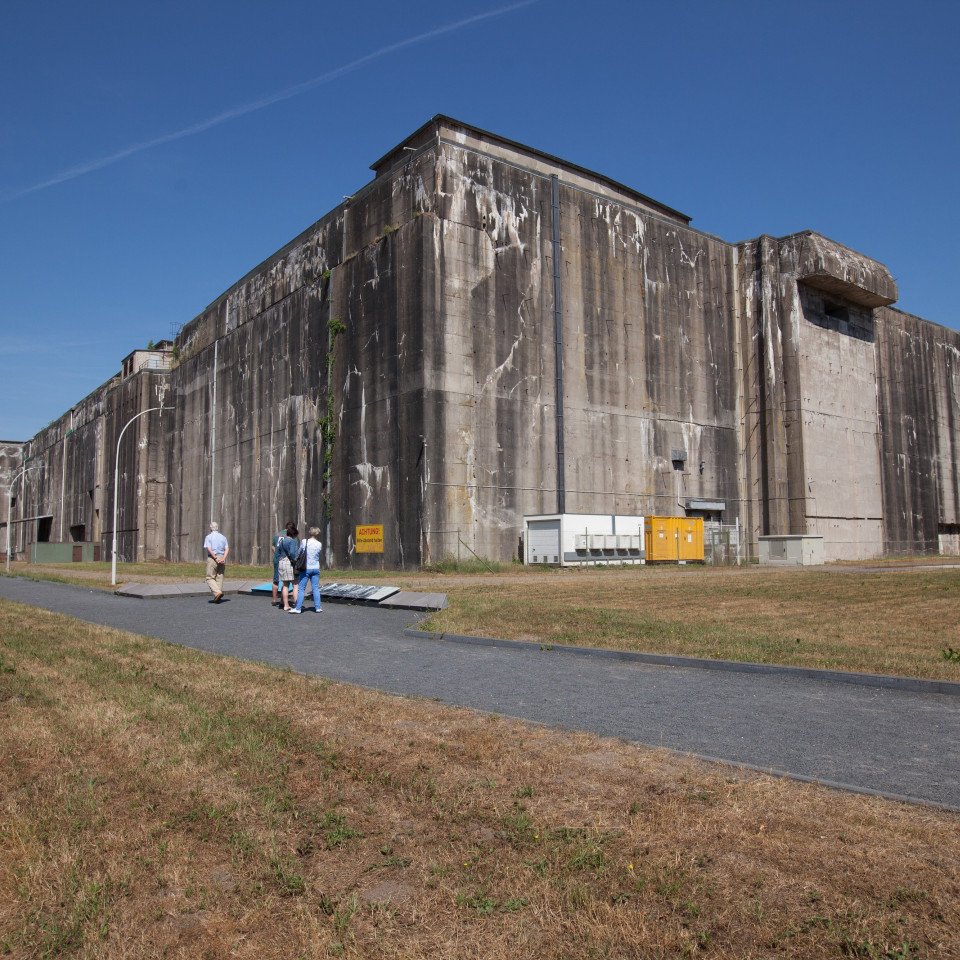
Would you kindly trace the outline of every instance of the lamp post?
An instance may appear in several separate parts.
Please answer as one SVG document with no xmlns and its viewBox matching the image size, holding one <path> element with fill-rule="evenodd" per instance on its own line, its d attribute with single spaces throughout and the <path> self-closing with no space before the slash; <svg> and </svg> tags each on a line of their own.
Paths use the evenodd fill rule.
<svg viewBox="0 0 960 960">
<path fill-rule="evenodd" d="M 111 582 L 115 587 L 117 580 L 116 576 L 117 550 L 118 495 L 119 479 L 119 464 L 120 446 L 123 435 L 127 428 L 139 417 L 158 410 L 162 413 L 163 409 L 162 403 L 161 406 L 144 410 L 128 420 L 120 432 L 117 443 L 115 462 L 114 489 L 113 522 L 112 555 L 112 563 Z"/>
<path fill-rule="evenodd" d="M 16 483 L 19 478 L 25 475 L 29 462 L 33 458 L 29 457 L 24 461 L 24 465 L 12 480 L 8 489 L 8 505 L 6 529 L 6 571 L 9 572 L 11 563 L 11 539 L 12 517 L 12 507 L 13 491 Z"/>
</svg>

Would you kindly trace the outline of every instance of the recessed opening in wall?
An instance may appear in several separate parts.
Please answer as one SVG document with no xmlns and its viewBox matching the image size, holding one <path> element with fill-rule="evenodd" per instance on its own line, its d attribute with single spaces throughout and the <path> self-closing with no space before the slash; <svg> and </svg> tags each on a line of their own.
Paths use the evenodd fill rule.
<svg viewBox="0 0 960 960">
<path fill-rule="evenodd" d="M 40 517 L 37 522 L 37 542 L 49 542 L 52 528 L 53 517 Z"/>
<path fill-rule="evenodd" d="M 70 534 L 72 542 L 85 542 L 85 524 L 78 524 L 70 526 Z"/>
<path fill-rule="evenodd" d="M 944 555 L 956 556 L 960 555 L 960 524 L 952 523 L 938 523 L 938 538 L 939 554 Z"/>
<path fill-rule="evenodd" d="M 832 320 L 848 323 L 850 318 L 849 308 L 842 304 L 824 299 L 823 305 L 824 315 Z"/>
</svg>

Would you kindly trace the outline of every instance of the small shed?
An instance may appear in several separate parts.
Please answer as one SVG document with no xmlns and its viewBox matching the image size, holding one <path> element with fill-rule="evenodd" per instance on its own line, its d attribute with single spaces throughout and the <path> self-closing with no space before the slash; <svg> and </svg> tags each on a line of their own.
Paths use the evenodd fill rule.
<svg viewBox="0 0 960 960">
<path fill-rule="evenodd" d="M 644 518 L 635 516 L 572 514 L 556 514 L 524 517 L 524 563 L 566 566 L 582 566 L 620 564 L 640 564 L 645 563 Z"/>
</svg>

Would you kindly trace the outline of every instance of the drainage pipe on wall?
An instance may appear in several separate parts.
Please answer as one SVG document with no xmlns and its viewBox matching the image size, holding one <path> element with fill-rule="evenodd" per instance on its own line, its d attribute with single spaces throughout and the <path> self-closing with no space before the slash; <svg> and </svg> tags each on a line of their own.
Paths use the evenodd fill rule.
<svg viewBox="0 0 960 960">
<path fill-rule="evenodd" d="M 565 505 L 564 409 L 563 352 L 563 320 L 561 274 L 560 197 L 558 176 L 554 174 L 551 178 L 551 209 L 554 309 L 555 355 L 556 446 L 557 462 L 557 513 L 562 515 L 566 512 Z"/>
<path fill-rule="evenodd" d="M 60 506 L 59 541 L 63 543 L 64 515 L 64 499 L 66 467 L 66 462 L 67 440 L 73 431 L 73 410 L 70 411 L 71 423 L 70 428 L 65 433 L 63 437 L 61 454 L 62 458 L 62 472 L 61 483 Z"/>
</svg>

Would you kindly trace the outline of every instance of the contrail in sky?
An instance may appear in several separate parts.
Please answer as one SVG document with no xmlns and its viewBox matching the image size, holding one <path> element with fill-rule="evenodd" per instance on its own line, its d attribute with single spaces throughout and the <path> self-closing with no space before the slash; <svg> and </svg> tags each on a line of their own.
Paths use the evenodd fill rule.
<svg viewBox="0 0 960 960">
<path fill-rule="evenodd" d="M 213 116 L 178 130 L 136 143 L 114 153 L 64 170 L 53 177 L 3 196 L 4 203 L 104 168 L 142 151 L 203 132 L 224 123 L 294 97 L 306 91 L 329 82 L 398 50 L 459 30 L 479 22 L 501 16 L 538 2 L 540 0 L 522 0 L 516 3 L 472 16 L 387 45 L 333 70 L 247 103 L 235 106 Z"/>
</svg>

